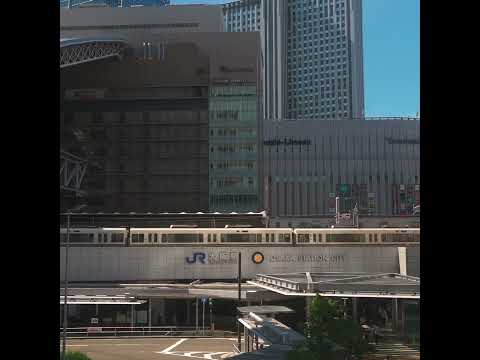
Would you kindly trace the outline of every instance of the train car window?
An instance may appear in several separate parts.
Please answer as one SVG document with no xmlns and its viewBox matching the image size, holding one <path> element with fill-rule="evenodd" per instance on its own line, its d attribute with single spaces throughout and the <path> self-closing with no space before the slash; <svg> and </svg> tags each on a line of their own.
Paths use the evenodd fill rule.
<svg viewBox="0 0 480 360">
<path fill-rule="evenodd" d="M 60 234 L 60 241 L 61 243 L 65 243 L 66 241 L 66 234 Z"/>
<path fill-rule="evenodd" d="M 297 237 L 297 242 L 300 243 L 309 243 L 310 241 L 310 234 L 298 234 Z"/>
<path fill-rule="evenodd" d="M 363 234 L 326 234 L 326 242 L 364 242 L 365 240 L 365 235 Z"/>
<path fill-rule="evenodd" d="M 144 241 L 144 234 L 132 234 L 132 238 L 131 242 L 134 243 L 143 243 Z"/>
<path fill-rule="evenodd" d="M 217 240 L 217 235 L 215 234 L 213 234 L 213 242 L 216 242 Z"/>
<path fill-rule="evenodd" d="M 378 234 L 374 234 L 374 242 L 378 242 Z"/>
<path fill-rule="evenodd" d="M 257 234 L 257 242 L 261 243 L 262 241 L 262 235 L 261 234 Z"/>
<path fill-rule="evenodd" d="M 107 241 L 107 235 L 108 234 L 104 233 L 103 238 L 104 239 L 104 243 L 107 243 L 108 239 Z"/>
<path fill-rule="evenodd" d="M 111 243 L 123 243 L 124 238 L 124 234 L 122 233 L 112 233 L 111 236 Z"/>
<path fill-rule="evenodd" d="M 313 234 L 313 242 L 317 242 L 317 234 Z"/>
<path fill-rule="evenodd" d="M 279 234 L 278 237 L 278 242 L 284 242 L 289 243 L 290 241 L 290 234 Z"/>
<path fill-rule="evenodd" d="M 222 237 L 221 242 L 228 243 L 249 243 L 247 242 L 254 243 L 260 241 L 261 243 L 261 235 L 257 234 L 241 233 L 230 233 L 228 234 L 222 234 Z"/>
<path fill-rule="evenodd" d="M 272 232 L 270 242 L 275 242 L 275 234 L 273 233 Z"/>
<path fill-rule="evenodd" d="M 369 242 L 372 242 L 372 234 L 368 234 L 368 236 Z"/>
<path fill-rule="evenodd" d="M 72 243 L 92 243 L 94 242 L 94 238 L 93 234 L 85 234 L 73 233 L 71 234 L 70 235 L 69 242 Z"/>
<path fill-rule="evenodd" d="M 156 232 L 154 235 L 154 242 L 157 243 L 158 241 L 158 235 Z"/>
<path fill-rule="evenodd" d="M 102 240 L 102 235 L 103 234 L 99 233 L 97 235 L 97 241 L 99 244 Z"/>
<path fill-rule="evenodd" d="M 269 235 L 267 232 L 266 237 L 266 241 L 268 244 L 269 240 Z"/>
<path fill-rule="evenodd" d="M 152 241 L 152 234 L 150 234 L 152 233 L 148 234 L 148 242 L 151 243 Z"/>
<path fill-rule="evenodd" d="M 177 233 L 173 234 L 167 234 L 166 237 L 166 242 L 169 243 L 199 243 L 203 242 L 203 234 L 196 234 L 190 233 L 184 234 L 180 233 Z"/>
<path fill-rule="evenodd" d="M 407 233 L 391 233 L 389 234 L 381 234 L 382 243 L 383 242 L 419 242 L 420 240 L 420 236 L 419 234 Z"/>
<path fill-rule="evenodd" d="M 211 240 L 211 234 L 208 234 L 207 236 L 207 240 L 210 244 Z"/>
<path fill-rule="evenodd" d="M 166 235 L 167 234 L 161 234 L 161 241 L 162 243 L 166 243 L 167 242 Z"/>
</svg>

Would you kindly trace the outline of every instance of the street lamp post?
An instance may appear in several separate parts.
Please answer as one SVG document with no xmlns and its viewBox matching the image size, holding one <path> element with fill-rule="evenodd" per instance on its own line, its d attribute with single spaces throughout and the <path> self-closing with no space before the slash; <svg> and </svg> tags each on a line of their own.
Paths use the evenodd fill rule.
<svg viewBox="0 0 480 360">
<path fill-rule="evenodd" d="M 67 228 L 65 248 L 65 264 L 64 287 L 64 305 L 63 328 L 62 351 L 62 359 L 66 358 L 65 357 L 66 351 L 66 343 L 68 320 L 67 322 L 68 310 L 67 304 L 68 288 L 68 262 L 69 248 L 70 226 L 70 217 L 73 211 L 77 211 L 81 209 L 87 205 L 81 205 L 77 207 L 69 210 L 66 212 L 67 218 Z"/>
</svg>

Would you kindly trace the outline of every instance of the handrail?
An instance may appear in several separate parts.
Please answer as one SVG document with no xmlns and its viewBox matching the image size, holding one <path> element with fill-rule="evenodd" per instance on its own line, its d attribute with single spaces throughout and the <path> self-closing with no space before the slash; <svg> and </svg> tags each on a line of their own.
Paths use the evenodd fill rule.
<svg viewBox="0 0 480 360">
<path fill-rule="evenodd" d="M 68 337 L 87 337 L 130 336 L 140 337 L 157 336 L 165 337 L 184 336 L 196 336 L 200 337 L 221 336 L 225 337 L 237 334 L 231 331 L 219 330 L 213 330 L 209 327 L 181 326 L 146 326 L 138 327 L 121 326 L 117 327 L 93 325 L 89 327 L 75 327 L 67 328 L 66 332 Z M 60 328 L 60 333 L 63 334 L 63 328 Z"/>
</svg>

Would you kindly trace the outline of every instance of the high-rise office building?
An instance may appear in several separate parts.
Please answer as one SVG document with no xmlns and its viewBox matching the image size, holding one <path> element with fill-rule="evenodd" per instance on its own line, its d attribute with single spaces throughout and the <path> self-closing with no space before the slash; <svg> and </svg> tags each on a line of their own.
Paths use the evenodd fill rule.
<svg viewBox="0 0 480 360">
<path fill-rule="evenodd" d="M 146 6 L 162 6 L 170 4 L 170 0 L 92 0 L 88 1 L 84 0 L 70 0 L 70 7 L 85 6 L 104 6 L 117 7 Z M 69 0 L 60 0 L 60 7 L 69 7 Z"/>
<path fill-rule="evenodd" d="M 364 110 L 362 20 L 362 0 L 288 0 L 268 1 L 242 0 L 224 5 L 224 27 L 226 31 L 261 31 L 264 72 L 264 117 L 269 118 L 292 118 L 339 119 L 364 118 Z M 252 26 L 252 22 L 256 22 L 256 26 Z M 259 27 L 258 16 L 261 18 Z"/>
</svg>

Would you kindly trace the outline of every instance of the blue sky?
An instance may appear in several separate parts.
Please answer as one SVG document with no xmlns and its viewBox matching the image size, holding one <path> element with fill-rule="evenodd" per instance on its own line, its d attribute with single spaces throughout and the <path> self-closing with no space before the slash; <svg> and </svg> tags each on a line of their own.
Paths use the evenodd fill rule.
<svg viewBox="0 0 480 360">
<path fill-rule="evenodd" d="M 374 117 L 387 116 L 414 116 L 420 109 L 420 77 L 420 0 L 363 0 L 363 28 L 365 99 L 365 106 L 366 116 Z M 171 4 L 182 4 L 195 3 L 216 4 L 228 2 L 220 0 L 171 0 Z"/>
</svg>

